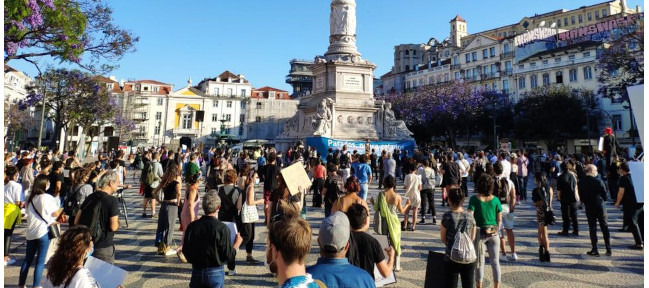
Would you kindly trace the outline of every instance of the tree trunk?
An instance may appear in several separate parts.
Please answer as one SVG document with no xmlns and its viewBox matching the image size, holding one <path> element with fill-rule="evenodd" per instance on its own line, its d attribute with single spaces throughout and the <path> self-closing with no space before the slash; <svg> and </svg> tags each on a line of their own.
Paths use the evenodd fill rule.
<svg viewBox="0 0 649 288">
<path fill-rule="evenodd" d="M 453 149 L 456 149 L 456 135 L 455 130 L 454 128 L 449 126 L 448 128 L 447 126 L 447 132 L 449 140 L 450 147 Z"/>
</svg>

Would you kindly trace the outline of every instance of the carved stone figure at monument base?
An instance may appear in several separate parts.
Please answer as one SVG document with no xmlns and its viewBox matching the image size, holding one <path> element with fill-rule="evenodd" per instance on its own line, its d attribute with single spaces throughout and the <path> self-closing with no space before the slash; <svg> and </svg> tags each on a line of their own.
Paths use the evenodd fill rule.
<svg viewBox="0 0 649 288">
<path fill-rule="evenodd" d="M 407 127 L 404 121 L 400 120 L 396 120 L 394 113 L 391 108 L 391 103 L 385 102 L 383 111 L 384 119 L 384 128 L 385 126 L 384 136 L 393 139 L 405 139 L 410 138 L 413 134 Z"/>
<path fill-rule="evenodd" d="M 281 136 L 290 137 L 297 132 L 299 117 L 299 110 L 295 115 L 288 119 L 284 124 L 284 130 Z"/>
<path fill-rule="evenodd" d="M 333 119 L 331 108 L 327 106 L 333 105 L 333 101 L 328 98 L 321 101 L 318 106 L 317 111 L 314 118 L 312 124 L 313 122 L 314 135 L 322 136 L 330 134 L 331 130 L 331 123 Z"/>
</svg>

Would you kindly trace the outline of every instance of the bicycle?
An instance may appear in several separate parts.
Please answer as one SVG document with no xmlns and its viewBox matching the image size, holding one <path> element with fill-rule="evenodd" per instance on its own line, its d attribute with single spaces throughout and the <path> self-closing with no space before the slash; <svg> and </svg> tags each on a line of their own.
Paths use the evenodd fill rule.
<svg viewBox="0 0 649 288">
<path fill-rule="evenodd" d="M 121 213 L 124 217 L 126 228 L 128 228 L 128 214 L 126 205 L 125 201 L 123 197 L 123 189 L 121 189 L 116 192 L 115 196 L 118 200 L 119 201 L 120 215 Z"/>
</svg>

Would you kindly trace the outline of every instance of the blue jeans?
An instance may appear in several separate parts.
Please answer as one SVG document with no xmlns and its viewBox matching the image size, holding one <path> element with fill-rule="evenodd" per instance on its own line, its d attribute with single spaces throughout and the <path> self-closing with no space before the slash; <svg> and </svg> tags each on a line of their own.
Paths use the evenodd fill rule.
<svg viewBox="0 0 649 288">
<path fill-rule="evenodd" d="M 47 233 L 42 237 L 37 239 L 31 240 L 27 240 L 26 251 L 26 256 L 20 270 L 19 282 L 19 286 L 24 286 L 26 282 L 28 271 L 36 254 L 38 254 L 36 260 L 33 286 L 41 286 L 41 281 L 45 260 L 46 255 L 49 247 L 50 241 Z"/>
<path fill-rule="evenodd" d="M 361 184 L 360 185 L 360 191 L 356 194 L 365 201 L 366 201 L 367 194 L 368 190 L 368 183 L 366 182 Z"/>
<path fill-rule="evenodd" d="M 190 288 L 213 288 L 217 287 L 219 288 L 224 287 L 224 281 L 225 275 L 223 267 L 214 267 L 199 269 L 192 269 L 192 273 L 190 283 Z"/>
</svg>

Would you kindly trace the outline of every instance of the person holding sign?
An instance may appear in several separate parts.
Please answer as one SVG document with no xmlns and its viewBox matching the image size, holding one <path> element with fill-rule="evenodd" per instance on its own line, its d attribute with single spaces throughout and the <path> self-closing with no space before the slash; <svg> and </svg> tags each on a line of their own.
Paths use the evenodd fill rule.
<svg viewBox="0 0 649 288">
<path fill-rule="evenodd" d="M 630 249 L 639 250 L 643 250 L 643 233 L 644 223 L 639 221 L 643 221 L 643 203 L 638 203 L 633 183 L 631 179 L 631 175 L 628 162 L 624 161 L 619 165 L 619 171 L 621 176 L 619 182 L 619 188 L 615 207 L 618 209 L 621 203 L 623 206 L 623 210 L 624 218 L 629 219 L 629 226 L 634 238 L 636 244 L 631 246 Z"/>
<path fill-rule="evenodd" d="M 465 264 L 457 263 L 451 260 L 451 253 L 458 231 L 463 231 L 459 228 L 464 228 L 473 241 L 476 236 L 476 223 L 472 215 L 462 208 L 465 198 L 464 193 L 459 189 L 453 188 L 448 191 L 447 199 L 448 203 L 452 210 L 445 213 L 442 218 L 442 224 L 440 232 L 440 236 L 441 240 L 446 246 L 445 260 L 446 264 L 446 287 L 457 287 L 459 275 L 462 280 L 462 288 L 468 288 L 474 287 L 475 275 L 475 263 Z"/>
<path fill-rule="evenodd" d="M 366 207 L 360 204 L 352 204 L 348 209 L 346 213 L 349 220 L 351 231 L 350 246 L 346 256 L 351 264 L 368 272 L 375 279 L 374 270 L 375 264 L 382 277 L 387 277 L 392 273 L 392 269 L 394 265 L 395 255 L 395 250 L 391 247 L 382 249 L 381 245 L 378 240 L 366 232 L 369 227 L 369 212 Z M 383 250 L 387 253 L 389 258 L 386 260 Z"/>
</svg>

